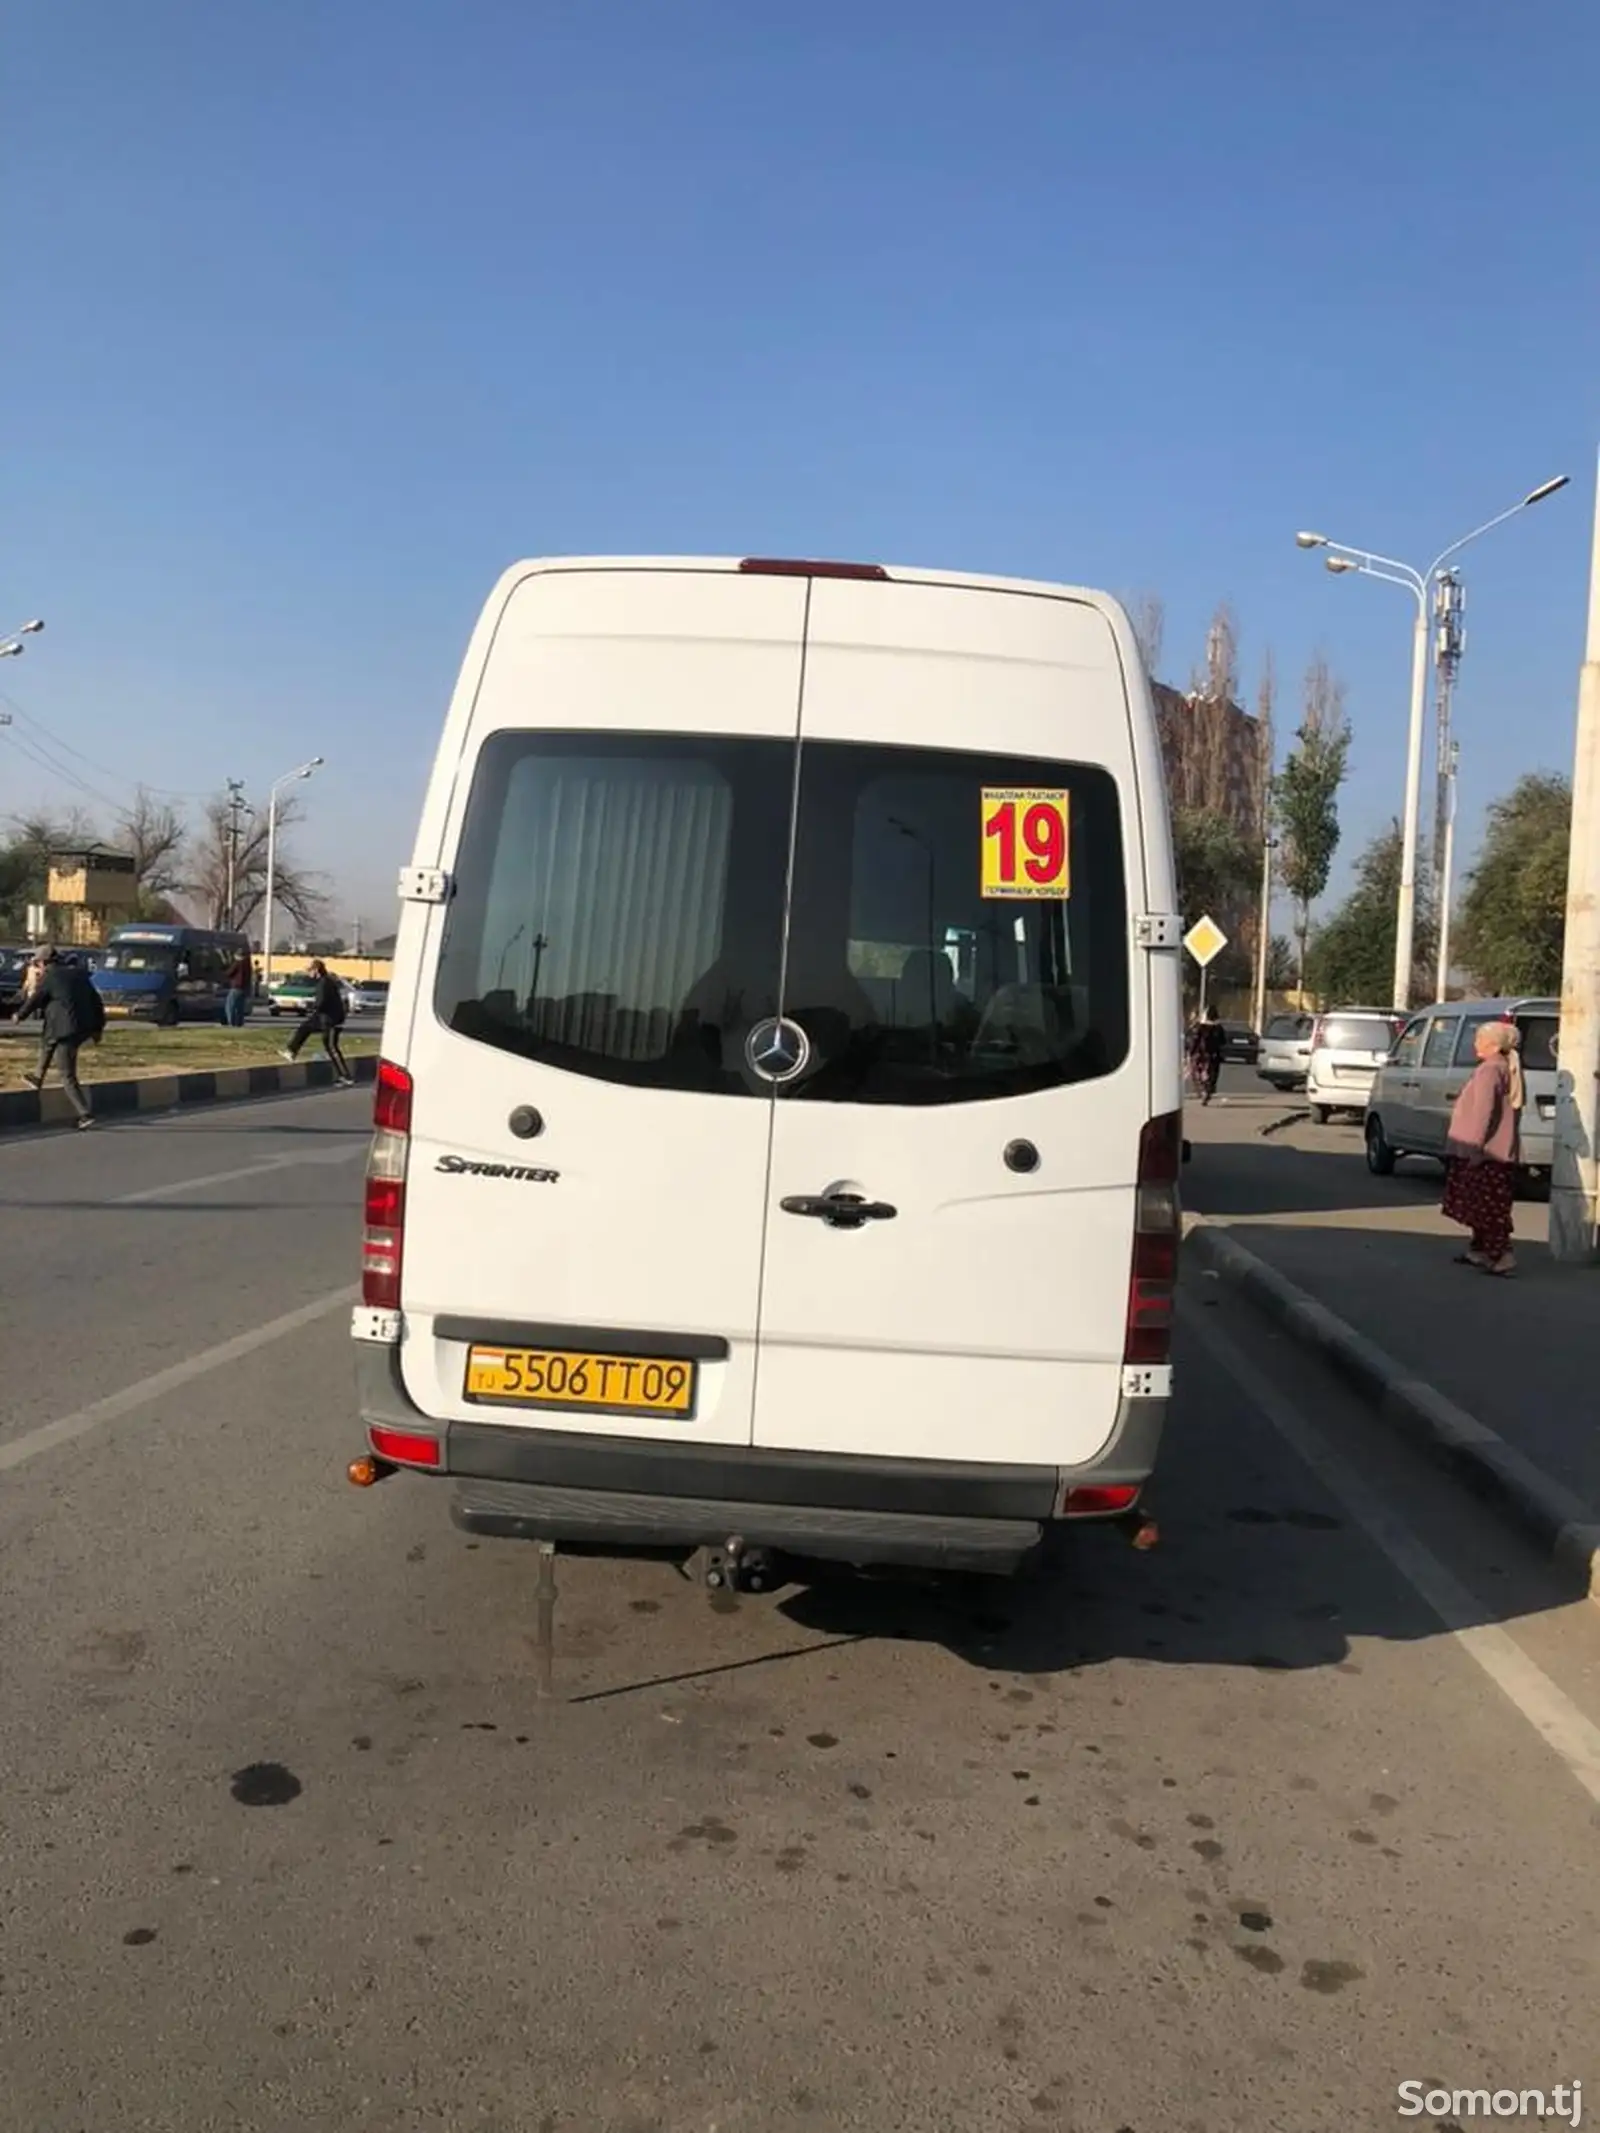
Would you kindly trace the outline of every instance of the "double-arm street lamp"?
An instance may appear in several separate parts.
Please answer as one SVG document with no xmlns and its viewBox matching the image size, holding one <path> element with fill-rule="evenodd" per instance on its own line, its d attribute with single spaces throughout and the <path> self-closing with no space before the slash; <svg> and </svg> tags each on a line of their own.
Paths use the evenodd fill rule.
<svg viewBox="0 0 1600 2133">
<path fill-rule="evenodd" d="M 1332 540 L 1321 533 L 1301 531 L 1295 538 L 1302 549 L 1326 549 L 1325 567 L 1334 574 L 1358 572 L 1404 587 L 1416 600 L 1404 812 L 1402 818 L 1402 862 L 1398 901 L 1392 1004 L 1403 1010 L 1410 1006 L 1415 927 L 1417 842 L 1427 688 L 1429 612 L 1433 586 L 1444 564 L 1471 542 L 1567 485 L 1570 476 L 1562 475 L 1548 481 L 1445 548 L 1424 571 L 1394 559 Z"/>
<path fill-rule="evenodd" d="M 272 974 L 273 939 L 273 909 L 276 871 L 276 838 L 279 796 L 283 788 L 298 780 L 309 779 L 323 764 L 325 759 L 318 755 L 280 777 L 270 788 L 268 815 L 263 941 L 263 987 L 269 986 Z"/>
</svg>

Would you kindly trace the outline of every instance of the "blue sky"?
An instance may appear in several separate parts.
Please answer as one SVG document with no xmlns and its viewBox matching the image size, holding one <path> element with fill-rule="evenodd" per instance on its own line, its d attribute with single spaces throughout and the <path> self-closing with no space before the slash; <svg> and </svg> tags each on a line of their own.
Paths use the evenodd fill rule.
<svg viewBox="0 0 1600 2133">
<path fill-rule="evenodd" d="M 1574 487 L 1487 538 L 1467 562 L 1469 644 L 1457 706 L 1469 843 L 1484 801 L 1527 767 L 1568 768 L 1600 406 L 1600 11 L 1588 0 L 1460 4 L 1020 0 L 771 7 L 718 0 L 231 0 L 56 0 L 9 39 L 0 185 L 5 448 L 0 467 L 0 626 L 41 611 L 49 630 L 0 681 L 97 792 L 265 783 L 320 751 L 301 851 L 336 883 L 336 910 L 387 926 L 440 716 L 476 608 L 508 560 L 542 552 L 813 552 L 1052 577 L 1165 596 L 1167 675 L 1185 681 L 1219 597 L 1238 610 L 1247 682 L 1270 643 L 1286 695 L 1319 645 L 1347 680 L 1356 744 L 1345 812 L 1348 851 L 1399 807 L 1410 610 L 1398 589 L 1326 575 L 1291 539 L 1301 525 L 1418 561 L 1558 470 Z M 0 745 L 0 812 L 69 790 Z"/>
</svg>

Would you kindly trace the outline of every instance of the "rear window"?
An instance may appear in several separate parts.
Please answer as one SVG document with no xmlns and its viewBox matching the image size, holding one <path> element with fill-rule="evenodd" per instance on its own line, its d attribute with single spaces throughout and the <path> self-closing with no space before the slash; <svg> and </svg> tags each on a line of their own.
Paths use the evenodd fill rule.
<svg viewBox="0 0 1600 2133">
<path fill-rule="evenodd" d="M 1129 1054 L 1129 945 L 1118 788 L 1104 768 L 981 754 L 818 742 L 803 747 L 786 988 L 787 1008 L 811 1038 L 819 1063 L 788 1089 L 789 1098 L 912 1105 L 980 1100 L 1096 1078 L 1114 1071 Z M 997 854 L 996 795 L 1017 794 L 1018 873 L 1025 876 L 1030 836 L 1053 893 L 1021 899 L 984 893 L 985 836 Z M 1034 816 L 1027 794 L 1064 794 Z"/>
<path fill-rule="evenodd" d="M 775 739 L 515 731 L 492 736 L 481 751 L 470 794 L 435 989 L 436 1012 L 458 1034 L 572 1071 L 636 1085 L 770 1097 L 744 1056 L 751 1027 L 783 1006 L 811 1039 L 810 1065 L 782 1090 L 783 1099 L 929 1105 L 1018 1093 L 1113 1072 L 1129 1054 L 1130 950 L 1117 785 L 1104 769 L 985 755 L 819 742 L 804 745 L 797 780 L 793 743 Z M 997 791 L 1055 795 L 1037 817 L 1016 816 L 1015 874 L 1024 881 L 1032 852 L 1035 894 L 1007 898 L 984 893 L 985 838 Z"/>
<path fill-rule="evenodd" d="M 1519 1015 L 1516 1019 L 1521 1035 L 1520 1055 L 1524 1069 L 1530 1071 L 1554 1072 L 1556 1068 L 1560 1019 L 1554 1015 Z"/>
<path fill-rule="evenodd" d="M 1265 1034 L 1267 1038 L 1282 1041 L 1298 1041 L 1309 1034 L 1312 1026 L 1312 1019 L 1308 1016 L 1286 1014 L 1273 1017 L 1269 1022 Z"/>
<path fill-rule="evenodd" d="M 1318 1041 L 1324 1049 L 1388 1053 L 1397 1032 L 1398 1022 L 1388 1017 L 1333 1014 L 1323 1019 Z"/>
<path fill-rule="evenodd" d="M 455 871 L 457 878 L 436 980 L 436 1011 L 451 1028 L 479 1042 L 601 1079 L 659 1088 L 768 1096 L 771 1090 L 744 1070 L 742 1043 L 752 1023 L 777 1011 L 794 749 L 782 739 L 542 732 L 495 733 L 479 752 Z"/>
</svg>

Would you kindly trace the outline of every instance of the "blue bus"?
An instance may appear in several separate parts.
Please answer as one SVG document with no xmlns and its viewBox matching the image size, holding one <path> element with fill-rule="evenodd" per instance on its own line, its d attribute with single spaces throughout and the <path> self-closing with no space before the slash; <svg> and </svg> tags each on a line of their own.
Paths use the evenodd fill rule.
<svg viewBox="0 0 1600 2133">
<path fill-rule="evenodd" d="M 245 934 L 170 924 L 128 924 L 112 930 L 99 968 L 91 974 L 110 1018 L 147 1020 L 169 1028 L 187 1020 L 218 1021 L 221 1017 L 230 969 L 239 955 L 250 951 Z"/>
</svg>

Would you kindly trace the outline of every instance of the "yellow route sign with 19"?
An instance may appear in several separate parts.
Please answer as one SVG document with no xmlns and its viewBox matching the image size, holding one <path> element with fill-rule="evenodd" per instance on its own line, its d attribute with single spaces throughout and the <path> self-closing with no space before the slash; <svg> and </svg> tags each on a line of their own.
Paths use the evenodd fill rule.
<svg viewBox="0 0 1600 2133">
<path fill-rule="evenodd" d="M 1211 963 L 1227 944 L 1228 937 L 1208 914 L 1200 918 L 1184 937 L 1183 946 L 1194 961 L 1203 969 Z"/>
</svg>

